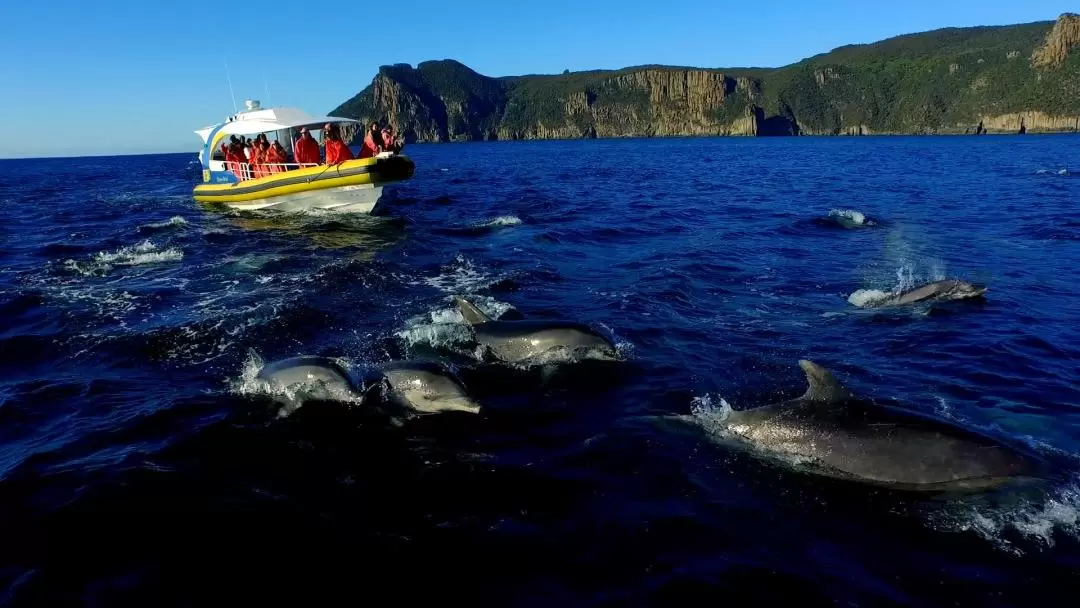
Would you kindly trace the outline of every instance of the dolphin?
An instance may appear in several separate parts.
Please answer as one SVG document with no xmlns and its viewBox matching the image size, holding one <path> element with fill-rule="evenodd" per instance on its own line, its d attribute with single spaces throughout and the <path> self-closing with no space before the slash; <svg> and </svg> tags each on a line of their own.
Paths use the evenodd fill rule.
<svg viewBox="0 0 1080 608">
<path fill-rule="evenodd" d="M 374 370 L 381 380 L 365 393 L 366 400 L 374 399 L 376 395 L 375 389 L 381 389 L 378 394 L 383 403 L 392 405 L 413 415 L 418 415 L 457 411 L 476 414 L 480 412 L 480 406 L 471 398 L 462 382 L 442 364 L 425 361 L 396 361 L 378 366 Z"/>
<path fill-rule="evenodd" d="M 947 279 L 929 283 L 916 288 L 891 294 L 884 298 L 873 300 L 863 305 L 870 307 L 893 306 L 900 306 L 930 301 L 945 301 L 978 298 L 983 296 L 987 290 L 986 286 L 973 284 L 966 281 L 954 279 Z"/>
<path fill-rule="evenodd" d="M 505 363 L 519 363 L 556 350 L 568 350 L 586 355 L 591 359 L 608 360 L 620 360 L 615 346 L 610 341 L 584 324 L 559 321 L 529 320 L 505 321 L 493 320 L 460 296 L 454 296 L 454 301 L 466 322 L 471 326 L 477 342 Z"/>
<path fill-rule="evenodd" d="M 303 401 L 311 399 L 348 402 L 391 409 L 397 417 L 411 418 L 418 415 L 452 411 L 478 413 L 480 408 L 453 373 L 440 364 L 422 361 L 396 361 L 368 367 L 362 383 L 358 385 L 349 371 L 333 359 L 325 357 L 299 356 L 267 364 L 258 375 L 258 379 L 291 392 L 280 414 L 286 415 L 299 407 Z"/>
<path fill-rule="evenodd" d="M 796 459 L 809 465 L 809 471 L 819 474 L 904 491 L 929 492 L 963 492 L 985 490 L 1003 486 L 1013 481 L 1042 478 L 1045 463 L 1036 456 L 992 437 L 908 410 L 867 402 L 839 383 L 829 371 L 812 361 L 802 360 L 798 363 L 807 377 L 808 390 L 797 399 L 743 411 L 733 411 L 723 420 L 715 423 L 721 433 L 770 455 Z M 668 416 L 661 419 L 701 427 L 703 421 L 694 416 Z"/>
<path fill-rule="evenodd" d="M 299 356 L 278 361 L 265 365 L 260 371 L 257 378 L 279 389 L 283 389 L 293 394 L 289 400 L 292 405 L 305 399 L 329 400 L 334 401 L 359 399 L 360 395 L 347 370 L 335 360 L 328 357 L 306 356 Z"/>
</svg>

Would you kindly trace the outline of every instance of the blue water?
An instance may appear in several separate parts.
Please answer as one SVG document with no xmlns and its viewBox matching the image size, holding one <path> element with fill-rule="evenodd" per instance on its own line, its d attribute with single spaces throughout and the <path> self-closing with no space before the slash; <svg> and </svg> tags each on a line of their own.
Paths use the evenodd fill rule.
<svg viewBox="0 0 1080 608">
<path fill-rule="evenodd" d="M 720 604 L 747 599 L 852 605 L 1058 605 L 1080 589 L 1080 477 L 1068 471 L 1080 450 L 1080 179 L 1062 170 L 1080 160 L 1080 139 L 1066 135 L 990 138 L 703 139 L 417 145 L 406 150 L 418 165 L 414 179 L 388 190 L 383 217 L 232 212 L 198 207 L 189 197 L 200 171 L 193 155 L 0 161 L 0 603 L 157 606 L 232 603 L 455 599 L 483 605 L 656 605 L 691 600 Z M 1063 466 L 1061 477 L 1033 493 L 928 500 L 812 476 L 716 443 L 624 422 L 646 414 L 693 413 L 705 422 L 729 406 L 739 410 L 803 393 L 799 358 L 817 360 L 858 392 L 1021 442 Z M 252 379 L 261 362 L 298 354 L 336 355 L 356 364 L 433 355 L 453 364 L 486 411 L 480 418 L 387 427 L 335 408 L 305 408 L 285 419 Z M 579 319 L 612 337 L 629 360 L 615 372 L 534 377 L 474 361 L 451 295 L 466 294 L 494 316 Z M 897 310 L 864 309 L 848 300 L 860 290 L 891 290 L 938 278 L 961 278 L 988 284 L 987 299 Z M 848 229 L 820 221 L 833 210 L 857 210 L 879 224 Z"/>
</svg>

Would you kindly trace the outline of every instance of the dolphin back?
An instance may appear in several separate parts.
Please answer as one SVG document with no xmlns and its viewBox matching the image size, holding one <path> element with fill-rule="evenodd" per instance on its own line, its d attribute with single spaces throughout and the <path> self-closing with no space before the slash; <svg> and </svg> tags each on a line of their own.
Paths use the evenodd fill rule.
<svg viewBox="0 0 1080 608">
<path fill-rule="evenodd" d="M 347 370 L 336 361 L 327 357 L 309 356 L 299 356 L 278 361 L 268 364 L 259 372 L 258 377 L 263 380 L 280 383 L 284 386 L 321 381 L 328 384 L 339 385 L 352 391 L 354 387 Z"/>
</svg>

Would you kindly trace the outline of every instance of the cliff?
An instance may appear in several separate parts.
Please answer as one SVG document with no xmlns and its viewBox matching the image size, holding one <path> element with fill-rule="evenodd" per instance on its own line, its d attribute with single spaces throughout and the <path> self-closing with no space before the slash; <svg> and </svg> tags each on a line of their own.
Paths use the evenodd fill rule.
<svg viewBox="0 0 1080 608">
<path fill-rule="evenodd" d="M 1031 56 L 1032 66 L 1052 69 L 1061 67 L 1066 61 L 1071 50 L 1080 43 L 1080 15 L 1067 13 L 1060 16 L 1043 44 Z"/>
<path fill-rule="evenodd" d="M 653 66 L 548 75 L 490 78 L 452 60 L 422 62 L 416 68 L 403 64 L 382 67 L 369 86 L 330 114 L 390 124 L 409 141 L 443 141 L 693 135 L 765 135 L 975 132 L 980 125 L 988 132 L 1017 132 L 1022 124 L 1028 132 L 1076 130 L 1080 111 L 1080 53 L 1072 52 L 1080 42 L 1080 17 L 1066 13 L 1056 21 L 997 27 L 951 28 L 893 38 L 873 44 L 842 47 L 782 68 L 732 70 Z"/>
</svg>

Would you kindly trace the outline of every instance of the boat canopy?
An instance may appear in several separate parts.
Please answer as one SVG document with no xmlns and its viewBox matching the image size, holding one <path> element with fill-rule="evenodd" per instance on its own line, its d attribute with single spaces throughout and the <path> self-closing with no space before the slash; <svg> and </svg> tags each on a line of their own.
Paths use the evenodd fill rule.
<svg viewBox="0 0 1080 608">
<path fill-rule="evenodd" d="M 357 123 L 358 121 L 347 118 L 328 116 L 313 116 L 299 109 L 287 107 L 260 109 L 257 102 L 248 102 L 249 110 L 229 116 L 224 123 L 203 128 L 195 131 L 205 144 L 209 136 L 220 126 L 219 135 L 231 135 L 246 136 L 275 131 L 306 127 L 310 130 L 319 130 L 327 123 Z"/>
</svg>

